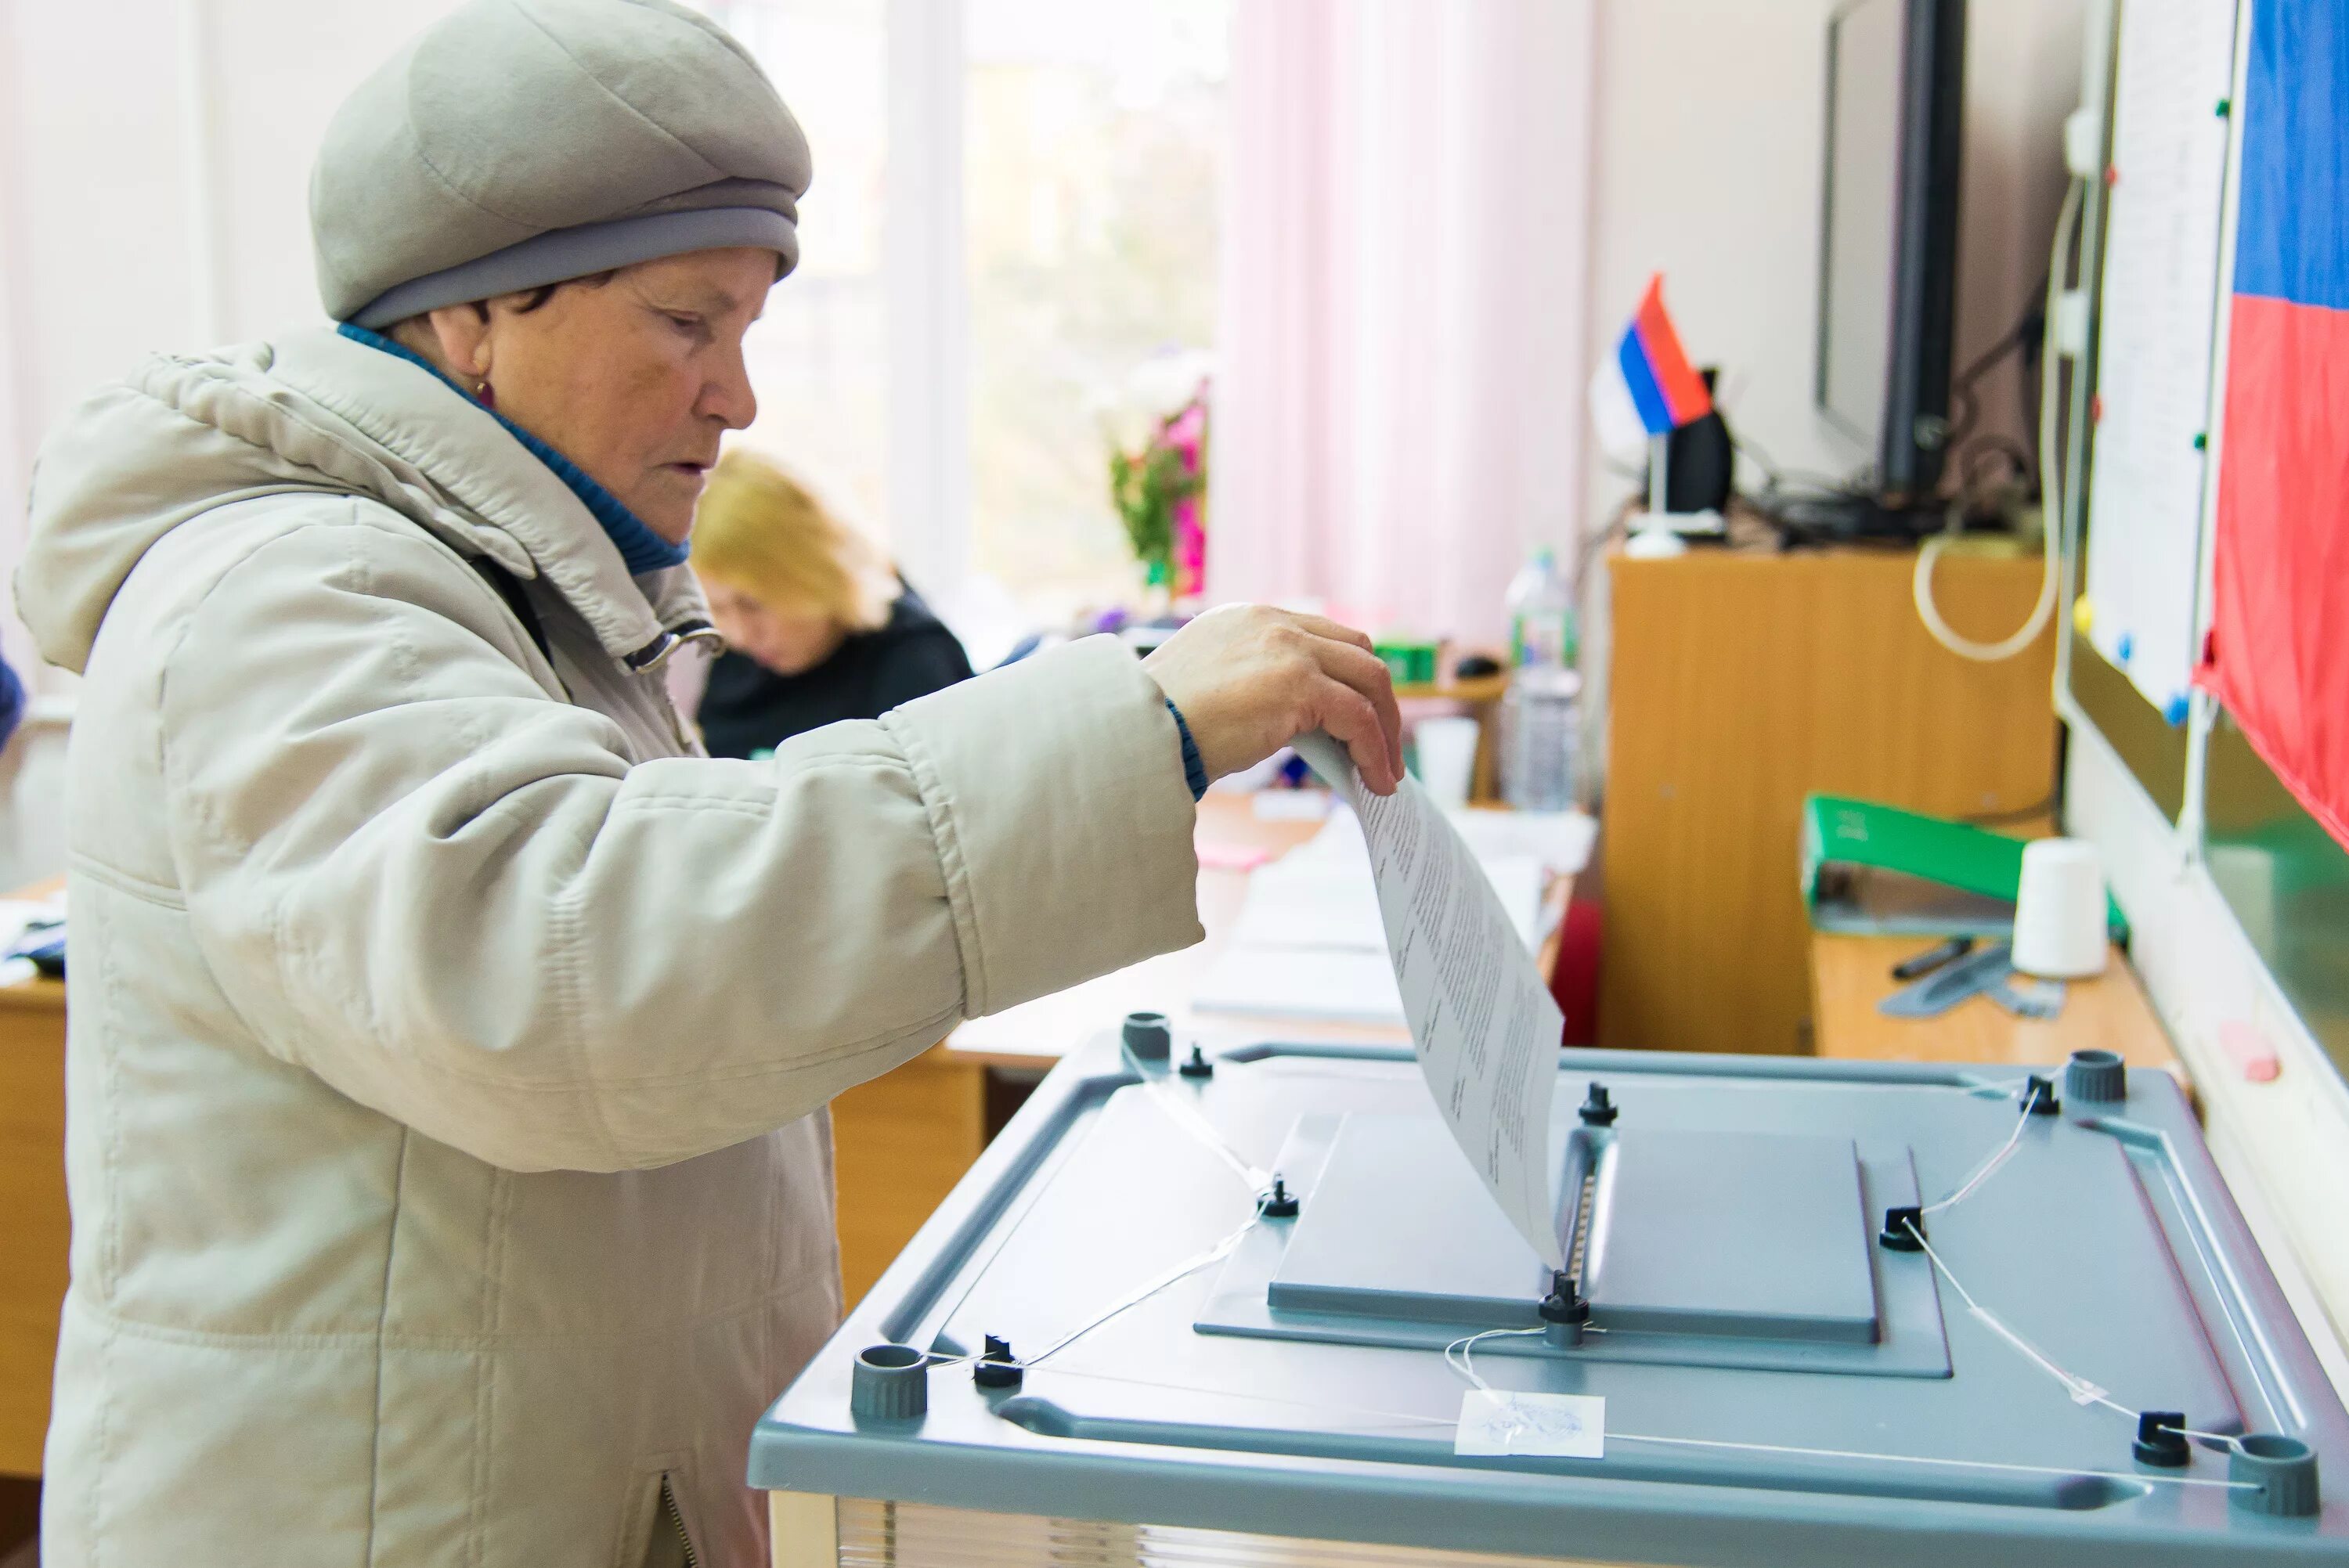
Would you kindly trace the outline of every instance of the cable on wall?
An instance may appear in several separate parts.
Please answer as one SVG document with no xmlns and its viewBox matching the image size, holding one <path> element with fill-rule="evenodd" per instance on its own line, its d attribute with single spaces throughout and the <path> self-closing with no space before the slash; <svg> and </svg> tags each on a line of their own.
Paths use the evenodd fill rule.
<svg viewBox="0 0 2349 1568">
<path fill-rule="evenodd" d="M 1921 543 L 1912 578 L 1912 594 L 1920 618 L 1938 643 L 1953 653 L 1976 662 L 1993 663 L 2012 658 L 2031 646 L 2046 627 L 2055 607 L 2062 555 L 2060 534 L 2052 521 L 2063 517 L 2063 465 L 2057 447 L 2058 397 L 2063 355 L 2058 352 L 2059 305 L 2065 290 L 2066 262 L 2076 231 L 2086 181 L 2076 177 L 2069 181 L 2055 228 L 2048 275 L 2039 425 L 2039 468 L 2042 477 L 2043 581 L 2032 614 L 2016 633 L 1998 642 L 1985 643 L 1965 637 L 1950 626 L 1940 612 L 1933 594 L 1932 576 L 1939 555 L 1957 532 L 1958 516 L 1953 509 L 1951 528 Z"/>
</svg>

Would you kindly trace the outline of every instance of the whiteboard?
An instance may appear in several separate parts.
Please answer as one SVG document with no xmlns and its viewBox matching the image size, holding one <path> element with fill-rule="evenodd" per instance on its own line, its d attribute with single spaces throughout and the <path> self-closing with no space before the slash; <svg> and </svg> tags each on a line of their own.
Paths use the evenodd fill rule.
<svg viewBox="0 0 2349 1568">
<path fill-rule="evenodd" d="M 2124 0 L 2114 71 L 2113 178 L 2106 206 L 2084 618 L 2091 642 L 2171 724 L 2183 724 L 2197 653 L 2196 614 L 2204 494 L 2204 436 L 2209 428 L 2229 127 L 2218 109 L 2231 91 L 2236 6 L 2229 0 Z"/>
</svg>

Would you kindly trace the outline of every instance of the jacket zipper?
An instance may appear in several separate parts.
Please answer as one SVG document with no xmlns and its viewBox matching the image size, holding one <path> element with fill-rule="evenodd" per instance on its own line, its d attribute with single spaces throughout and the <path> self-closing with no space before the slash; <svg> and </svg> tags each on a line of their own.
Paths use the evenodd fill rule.
<svg viewBox="0 0 2349 1568">
<path fill-rule="evenodd" d="M 673 1491 L 668 1475 L 663 1474 L 660 1488 L 661 1511 L 664 1518 L 674 1531 L 680 1545 L 686 1568 L 698 1568 L 698 1559 Z"/>
</svg>

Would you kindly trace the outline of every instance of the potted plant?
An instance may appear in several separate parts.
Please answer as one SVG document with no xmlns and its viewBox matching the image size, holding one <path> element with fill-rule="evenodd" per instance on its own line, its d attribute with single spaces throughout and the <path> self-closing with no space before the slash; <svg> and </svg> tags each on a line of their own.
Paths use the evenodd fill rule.
<svg viewBox="0 0 2349 1568">
<path fill-rule="evenodd" d="M 1208 424 L 1208 379 L 1203 356 L 1171 354 L 1147 363 L 1133 376 L 1129 398 L 1129 428 L 1139 426 L 1139 438 L 1122 439 L 1112 431 L 1108 463 L 1111 495 L 1151 597 L 1160 603 L 1195 598 L 1204 591 L 1206 462 Z"/>
</svg>

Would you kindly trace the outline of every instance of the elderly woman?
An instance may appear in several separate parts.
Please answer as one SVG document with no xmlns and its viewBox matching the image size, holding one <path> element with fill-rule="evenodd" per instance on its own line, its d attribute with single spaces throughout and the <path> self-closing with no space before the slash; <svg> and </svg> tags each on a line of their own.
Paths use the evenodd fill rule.
<svg viewBox="0 0 2349 1568">
<path fill-rule="evenodd" d="M 809 490 L 774 462 L 739 448 L 720 459 L 698 508 L 690 552 L 695 573 L 708 597 L 712 621 L 730 646 L 709 667 L 695 715 L 703 743 L 711 755 L 748 758 L 766 755 L 793 735 L 845 719 L 872 718 L 970 676 L 972 670 L 961 645 L 872 544 L 834 516 Z"/>
<path fill-rule="evenodd" d="M 317 159 L 311 201 L 319 283 L 335 329 L 143 365 L 71 414 L 43 451 L 18 602 L 48 658 L 84 674 L 73 749 L 68 1172 L 75 1227 L 47 1453 L 43 1562 L 72 1565 L 752 1563 L 763 1525 L 742 1473 L 752 1420 L 836 1319 L 827 1099 L 917 1054 L 957 1023 L 1195 939 L 1192 804 L 1206 782 L 1318 726 L 1345 739 L 1373 789 L 1398 774 L 1392 695 L 1361 638 L 1328 623 L 1249 607 L 1206 615 L 1142 663 L 1112 641 L 1083 642 L 863 721 L 813 730 L 761 764 L 698 756 L 662 687 L 663 660 L 708 624 L 684 559 L 694 503 L 723 434 L 753 418 L 740 344 L 770 286 L 792 267 L 809 155 L 792 119 L 740 46 L 668 0 L 473 0 L 397 55 L 339 110 Z"/>
</svg>

